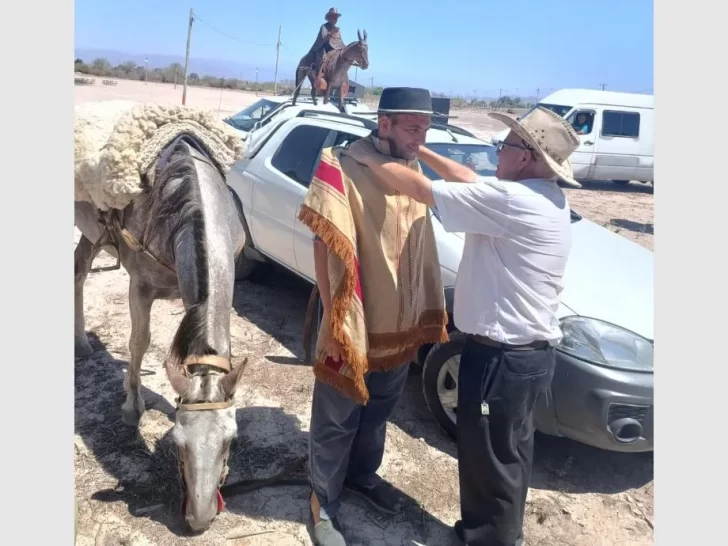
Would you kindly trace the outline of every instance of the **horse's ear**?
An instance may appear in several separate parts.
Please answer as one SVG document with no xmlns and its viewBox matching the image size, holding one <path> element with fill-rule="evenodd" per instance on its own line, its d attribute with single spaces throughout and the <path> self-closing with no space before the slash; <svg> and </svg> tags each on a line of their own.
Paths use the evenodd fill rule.
<svg viewBox="0 0 728 546">
<path fill-rule="evenodd" d="M 363 38 L 365 42 L 367 39 L 367 32 L 365 28 L 363 32 Z"/>
<path fill-rule="evenodd" d="M 172 387 L 179 396 L 183 396 L 189 388 L 190 384 L 189 378 L 185 376 L 177 365 L 168 360 L 165 363 L 165 368 Z"/>
<path fill-rule="evenodd" d="M 234 395 L 242 380 L 244 370 L 248 362 L 247 356 L 240 365 L 232 369 L 221 381 L 221 387 L 226 399 L 230 398 Z"/>
<path fill-rule="evenodd" d="M 362 41 L 362 35 L 359 29 L 357 29 L 357 34 L 359 41 Z"/>
</svg>

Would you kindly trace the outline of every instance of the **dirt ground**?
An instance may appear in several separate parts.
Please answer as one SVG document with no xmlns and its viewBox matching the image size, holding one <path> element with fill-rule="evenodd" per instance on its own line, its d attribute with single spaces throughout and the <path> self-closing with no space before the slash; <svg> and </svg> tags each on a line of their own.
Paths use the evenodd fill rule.
<svg viewBox="0 0 728 546">
<path fill-rule="evenodd" d="M 75 361 L 75 453 L 76 497 L 79 513 L 78 545 L 125 546 L 188 544 L 213 545 L 310 545 L 305 487 L 272 488 L 227 499 L 227 508 L 201 537 L 186 537 L 180 525 L 177 468 L 169 434 L 174 416 L 174 394 L 161 366 L 182 314 L 181 302 L 156 301 L 152 313 L 152 341 L 142 367 L 143 394 L 148 408 L 137 432 L 122 425 L 120 407 L 124 398 L 122 385 L 129 358 L 128 274 L 123 270 L 91 273 L 85 288 L 85 313 L 94 355 Z M 302 322 L 310 287 L 289 273 L 275 267 L 262 281 L 237 283 L 231 315 L 233 355 L 250 357 L 243 388 L 236 396 L 239 437 L 232 450 L 228 481 L 273 475 L 306 453 L 313 375 L 302 361 Z M 582 545 L 647 545 L 653 543 L 653 454 L 626 455 L 598 450 L 565 439 L 537 436 L 533 477 L 526 510 L 525 533 L 527 546 Z M 345 497 L 340 518 L 353 545 L 457 545 L 450 527 L 459 516 L 456 446 L 438 427 L 426 407 L 420 389 L 420 371 L 413 366 L 405 392 L 387 427 L 388 435 L 382 475 L 400 489 L 407 499 L 403 513 L 393 518 L 377 516 L 359 500 Z M 573 206 L 586 216 L 650 248 L 652 244 L 652 195 L 634 183 L 622 192 L 606 184 L 568 192 Z M 76 87 L 76 102 L 109 98 L 127 98 L 178 103 L 182 86 L 120 81 L 116 87 L 103 87 L 98 79 L 94 87 Z M 214 90 L 189 88 L 187 104 L 233 113 L 256 99 L 254 94 L 225 91 Z M 461 112 L 459 121 L 467 120 L 484 133 L 500 129 L 484 122 L 482 113 Z M 102 252 L 94 267 L 113 265 L 113 260 Z"/>
</svg>

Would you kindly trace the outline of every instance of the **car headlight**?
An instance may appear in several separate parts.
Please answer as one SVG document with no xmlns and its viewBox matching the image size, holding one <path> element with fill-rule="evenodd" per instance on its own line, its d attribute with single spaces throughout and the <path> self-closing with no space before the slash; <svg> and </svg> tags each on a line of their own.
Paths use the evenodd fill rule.
<svg viewBox="0 0 728 546">
<path fill-rule="evenodd" d="M 561 323 L 563 338 L 558 349 L 577 358 L 617 369 L 650 372 L 654 371 L 653 358 L 653 344 L 648 340 L 630 331 L 615 325 L 595 319 L 574 316 L 563 319 Z"/>
</svg>

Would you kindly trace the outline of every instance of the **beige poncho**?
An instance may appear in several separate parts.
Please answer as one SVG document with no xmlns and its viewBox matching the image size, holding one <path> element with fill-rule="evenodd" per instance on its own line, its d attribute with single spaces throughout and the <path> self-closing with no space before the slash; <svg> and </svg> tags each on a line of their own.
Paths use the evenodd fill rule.
<svg viewBox="0 0 728 546">
<path fill-rule="evenodd" d="M 321 159 L 298 217 L 329 247 L 328 265 L 332 304 L 329 321 L 323 324 L 342 345 L 344 360 L 336 363 L 318 344 L 314 372 L 317 377 L 358 402 L 365 404 L 369 396 L 364 379 L 368 372 L 394 369 L 411 361 L 421 344 L 447 341 L 445 302 L 433 229 L 427 207 L 391 189 L 382 181 L 375 178 L 371 170 L 348 157 L 344 148 L 324 149 Z M 389 155 L 387 143 L 371 136 L 351 144 L 351 148 L 362 147 L 368 153 Z M 416 160 L 407 164 L 413 169 L 421 170 Z"/>
</svg>

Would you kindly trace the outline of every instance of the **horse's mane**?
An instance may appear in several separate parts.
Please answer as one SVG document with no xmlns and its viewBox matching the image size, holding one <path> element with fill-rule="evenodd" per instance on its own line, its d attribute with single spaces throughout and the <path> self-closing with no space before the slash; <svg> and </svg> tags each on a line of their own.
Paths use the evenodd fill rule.
<svg viewBox="0 0 728 546">
<path fill-rule="evenodd" d="M 179 365 L 186 356 L 193 354 L 199 355 L 216 354 L 206 341 L 207 337 L 206 316 L 209 293 L 209 274 L 207 262 L 207 251 L 204 238 L 205 226 L 199 182 L 194 160 L 189 148 L 182 140 L 175 145 L 168 159 L 155 178 L 154 184 L 148 191 L 148 198 L 142 202 L 142 215 L 145 219 L 143 240 L 148 244 L 156 237 L 160 245 L 165 245 L 165 252 L 174 258 L 176 238 L 186 229 L 191 230 L 195 252 L 195 277 L 198 292 L 195 299 L 195 303 L 188 308 L 179 326 L 172 343 L 170 353 L 171 358 Z"/>
</svg>

